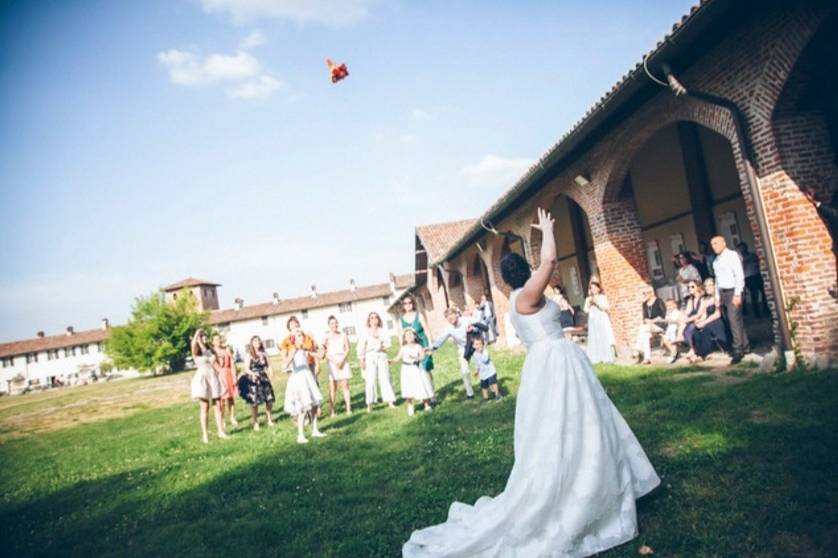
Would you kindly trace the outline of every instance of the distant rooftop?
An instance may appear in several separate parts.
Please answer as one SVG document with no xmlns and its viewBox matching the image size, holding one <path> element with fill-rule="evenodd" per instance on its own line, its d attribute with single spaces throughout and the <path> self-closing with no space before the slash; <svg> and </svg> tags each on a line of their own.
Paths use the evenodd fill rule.
<svg viewBox="0 0 838 558">
<path fill-rule="evenodd" d="M 186 288 L 200 286 L 222 286 L 220 284 L 191 277 L 187 278 L 162 288 L 162 290 L 168 292 L 179 290 Z"/>
<path fill-rule="evenodd" d="M 428 255 L 428 259 L 429 263 L 436 263 L 461 239 L 463 235 L 477 223 L 477 219 L 469 219 L 465 220 L 443 223 L 416 226 L 416 234 L 420 239 Z"/>
</svg>

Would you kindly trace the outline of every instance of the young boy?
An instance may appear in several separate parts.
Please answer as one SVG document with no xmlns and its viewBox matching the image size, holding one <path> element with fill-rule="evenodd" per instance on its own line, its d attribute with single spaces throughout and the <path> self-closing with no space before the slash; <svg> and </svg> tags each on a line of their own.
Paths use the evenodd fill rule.
<svg viewBox="0 0 838 558">
<path fill-rule="evenodd" d="M 479 377 L 483 401 L 488 401 L 488 393 L 490 389 L 494 395 L 494 400 L 497 402 L 503 399 L 499 392 L 496 369 L 490 358 L 488 351 L 485 347 L 485 343 L 483 338 L 474 338 L 473 343 L 474 350 L 473 357 L 477 366 L 477 372 L 474 374 Z"/>
<path fill-rule="evenodd" d="M 470 401 L 474 397 L 474 393 L 469 374 L 469 365 L 464 356 L 465 351 L 469 334 L 478 330 L 485 331 L 489 328 L 480 322 L 473 323 L 469 323 L 461 318 L 458 310 L 452 306 L 445 310 L 445 317 L 450 325 L 436 341 L 431 346 L 427 351 L 436 351 L 444 344 L 447 339 L 451 338 L 458 348 L 460 370 L 467 397 Z"/>
</svg>

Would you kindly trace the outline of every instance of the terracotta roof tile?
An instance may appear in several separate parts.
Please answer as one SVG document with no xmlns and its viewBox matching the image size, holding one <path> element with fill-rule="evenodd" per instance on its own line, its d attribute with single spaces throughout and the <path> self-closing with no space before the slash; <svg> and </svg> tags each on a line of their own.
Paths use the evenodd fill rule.
<svg viewBox="0 0 838 558">
<path fill-rule="evenodd" d="M 162 290 L 169 292 L 189 287 L 202 286 L 222 286 L 220 284 L 191 277 L 187 278 L 162 288 Z"/>
<path fill-rule="evenodd" d="M 354 292 L 350 289 L 321 293 L 315 298 L 311 296 L 282 300 L 275 304 L 270 302 L 247 306 L 240 309 L 233 308 L 214 311 L 210 314 L 210 324 L 217 324 L 256 318 L 266 316 L 290 313 L 348 302 L 388 296 L 393 295 L 388 282 L 374 285 L 358 287 Z M 396 283 L 398 289 L 399 279 L 397 276 Z"/>
<path fill-rule="evenodd" d="M 429 264 L 436 262 L 450 250 L 460 239 L 477 222 L 476 218 L 452 222 L 417 226 L 416 229 L 416 234 L 420 239 L 427 252 Z"/>
<path fill-rule="evenodd" d="M 64 334 L 51 336 L 41 337 L 4 343 L 0 344 L 0 357 L 17 356 L 36 352 L 40 352 L 74 346 L 95 343 L 106 340 L 110 337 L 110 330 L 96 329 L 77 332 L 71 335 Z"/>
</svg>

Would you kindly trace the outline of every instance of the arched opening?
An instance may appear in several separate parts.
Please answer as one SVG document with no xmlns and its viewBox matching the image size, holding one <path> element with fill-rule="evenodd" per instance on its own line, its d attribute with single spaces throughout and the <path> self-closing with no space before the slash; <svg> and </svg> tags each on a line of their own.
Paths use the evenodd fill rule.
<svg viewBox="0 0 838 558">
<path fill-rule="evenodd" d="M 755 234 L 750 225 L 732 147 L 728 139 L 712 130 L 690 121 L 680 121 L 662 128 L 649 138 L 633 159 L 619 195 L 620 199 L 633 201 L 641 231 L 649 277 L 661 298 L 683 299 L 686 290 L 677 282 L 679 266 L 676 257 L 679 252 L 688 251 L 698 256 L 700 272 L 712 275 L 712 253 L 709 247 L 709 239 L 717 234 L 724 237 L 729 248 L 735 249 L 743 243 L 753 252 Z M 765 306 L 762 294 L 759 319 L 752 313 L 745 321 L 751 342 L 773 340 L 770 315 Z"/>
<path fill-rule="evenodd" d="M 516 253 L 527 259 L 527 256 L 524 244 L 524 240 L 519 236 L 511 234 L 506 234 L 503 239 L 500 254 L 500 259 L 511 253 Z"/>
<path fill-rule="evenodd" d="M 443 291 L 445 303 L 446 308 L 450 306 L 451 302 L 449 298 L 448 290 L 444 279 L 441 271 L 438 266 L 435 271 L 435 279 L 437 284 L 436 286 L 437 290 L 442 289 Z"/>
<path fill-rule="evenodd" d="M 467 270 L 467 287 L 469 296 L 474 302 L 479 303 L 482 295 L 486 295 L 489 300 L 492 300 L 491 288 L 488 271 L 479 253 L 475 255 Z"/>
<path fill-rule="evenodd" d="M 465 291 L 462 274 L 456 270 L 448 271 L 448 292 L 450 304 L 456 305 L 462 310 L 465 306 L 466 302 L 465 297 Z"/>
<path fill-rule="evenodd" d="M 598 276 L 598 270 L 590 226 L 586 213 L 578 203 L 566 195 L 560 194 L 553 201 L 549 209 L 555 220 L 554 234 L 557 252 L 557 264 L 551 284 L 563 286 L 570 304 L 580 308 L 583 306 L 588 284 L 592 277 Z M 539 257 L 542 241 L 541 231 L 533 230 L 530 239 L 530 245 L 534 266 L 540 265 Z"/>
</svg>

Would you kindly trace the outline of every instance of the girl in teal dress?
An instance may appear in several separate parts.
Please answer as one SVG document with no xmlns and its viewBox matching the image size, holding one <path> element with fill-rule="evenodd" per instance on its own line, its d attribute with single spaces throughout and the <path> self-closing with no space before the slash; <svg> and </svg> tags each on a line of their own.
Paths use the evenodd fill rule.
<svg viewBox="0 0 838 558">
<path fill-rule="evenodd" d="M 430 340 L 426 332 L 424 321 L 420 316 L 416 308 L 415 300 L 412 295 L 406 295 L 402 301 L 402 315 L 400 323 L 401 329 L 411 328 L 416 332 L 419 343 L 424 349 L 430 346 Z M 422 366 L 430 375 L 434 367 L 432 356 L 429 353 L 422 362 Z"/>
</svg>

